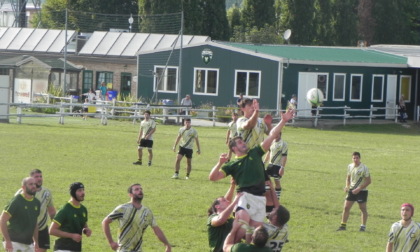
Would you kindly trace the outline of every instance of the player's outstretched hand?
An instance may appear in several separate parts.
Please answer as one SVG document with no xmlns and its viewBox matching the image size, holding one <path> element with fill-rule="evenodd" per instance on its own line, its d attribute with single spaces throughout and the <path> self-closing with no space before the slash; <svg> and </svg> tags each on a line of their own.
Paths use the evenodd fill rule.
<svg viewBox="0 0 420 252">
<path fill-rule="evenodd" d="M 288 109 L 285 113 L 281 113 L 281 116 L 282 120 L 288 121 L 292 119 L 294 116 L 295 111 L 292 109 Z"/>
</svg>

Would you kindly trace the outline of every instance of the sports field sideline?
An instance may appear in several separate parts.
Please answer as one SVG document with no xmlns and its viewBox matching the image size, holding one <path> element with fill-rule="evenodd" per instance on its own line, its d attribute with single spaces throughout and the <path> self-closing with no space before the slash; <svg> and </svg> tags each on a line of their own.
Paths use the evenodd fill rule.
<svg viewBox="0 0 420 252">
<path fill-rule="evenodd" d="M 218 182 L 209 182 L 208 175 L 220 153 L 226 151 L 224 141 L 226 127 L 205 127 L 196 125 L 203 154 L 193 156 L 193 169 L 190 180 L 171 180 L 175 155 L 171 149 L 180 125 L 158 125 L 154 140 L 154 162 L 152 167 L 131 165 L 136 159 L 136 141 L 138 126 L 130 122 L 110 121 L 107 126 L 102 126 L 97 118 L 83 121 L 79 118 L 66 118 L 66 125 L 60 125 L 53 119 L 26 118 L 21 126 L 13 122 L 0 125 L 0 148 L 1 194 L 0 204 L 3 208 L 19 187 L 21 179 L 33 168 L 40 168 L 44 173 L 44 185 L 52 190 L 56 208 L 62 205 L 69 199 L 68 188 L 71 182 L 80 181 L 86 185 L 86 198 L 83 204 L 89 209 L 89 225 L 93 230 L 93 237 L 82 240 L 84 251 L 92 252 L 111 251 L 99 226 L 103 218 L 119 204 L 129 201 L 125 190 L 131 183 L 140 182 L 144 189 L 145 197 L 142 203 L 151 208 L 157 218 L 158 223 L 174 247 L 172 251 L 207 251 L 206 211 L 213 199 L 225 193 L 229 184 L 228 179 Z M 333 129 L 317 129 L 286 126 L 283 137 L 289 144 L 289 157 L 285 175 L 282 184 L 284 188 L 281 201 L 291 212 L 290 229 L 290 242 L 284 246 L 283 251 L 384 251 L 388 232 L 392 223 L 399 220 L 399 206 L 404 202 L 409 202 L 420 208 L 420 199 L 418 195 L 420 175 L 417 171 L 420 158 L 418 147 L 420 143 L 420 128 L 414 123 L 408 128 L 393 123 L 382 125 L 349 125 L 345 127 L 338 126 Z M 372 183 L 369 188 L 367 233 L 358 233 L 359 213 L 357 206 L 353 207 L 348 224 L 348 231 L 340 233 L 335 232 L 340 222 L 344 193 L 345 173 L 353 151 L 361 151 L 362 161 L 371 169 Z M 144 237 L 144 251 L 163 251 L 163 247 L 149 228 Z M 180 175 L 184 175 L 186 163 L 182 162 Z M 115 238 L 116 226 L 111 227 Z"/>
</svg>

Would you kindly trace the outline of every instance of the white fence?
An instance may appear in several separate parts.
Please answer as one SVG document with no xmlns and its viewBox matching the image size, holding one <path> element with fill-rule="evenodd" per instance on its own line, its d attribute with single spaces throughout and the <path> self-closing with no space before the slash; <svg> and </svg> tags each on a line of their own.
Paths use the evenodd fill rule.
<svg viewBox="0 0 420 252">
<path fill-rule="evenodd" d="M 230 118 L 230 115 L 224 116 L 219 110 L 236 110 L 236 108 L 219 108 L 213 107 L 210 109 L 192 109 L 188 107 L 178 106 L 144 104 L 131 102 L 111 101 L 102 101 L 98 100 L 95 104 L 89 104 L 75 103 L 72 98 L 60 97 L 51 97 L 56 99 L 60 99 L 63 101 L 55 104 L 39 103 L 24 104 L 26 103 L 9 103 L 11 104 L 0 103 L 0 105 L 12 106 L 16 107 L 16 114 L 0 115 L 0 118 L 8 117 L 16 117 L 17 123 L 22 123 L 22 119 L 26 117 L 57 117 L 60 124 L 64 124 L 65 117 L 70 116 L 83 116 L 83 115 L 100 118 L 102 124 L 107 125 L 108 119 L 130 119 L 134 122 L 143 118 L 143 114 L 145 110 L 154 110 L 153 117 L 162 119 L 163 123 L 179 123 L 180 119 L 187 116 L 178 114 L 179 110 L 183 109 L 189 114 L 194 113 L 196 119 L 203 119 L 212 121 L 214 126 L 220 117 Z M 298 115 L 305 110 L 297 110 L 297 115 L 290 123 L 293 125 L 300 121 L 306 120 L 311 120 L 314 127 L 317 127 L 319 120 L 336 118 L 342 120 L 342 124 L 346 125 L 347 121 L 353 119 L 366 119 L 369 124 L 372 124 L 373 120 L 378 119 L 387 119 L 397 122 L 399 116 L 398 111 L 398 107 L 393 108 L 387 107 L 375 107 L 371 104 L 370 108 L 362 109 L 355 109 L 347 106 L 339 107 L 318 107 L 310 110 L 315 110 L 315 114 L 308 117 L 303 117 Z M 55 114 L 32 113 L 25 113 L 23 108 L 52 108 L 57 110 Z M 279 111 L 271 109 L 261 109 L 261 114 L 271 114 L 274 120 L 280 120 L 280 115 Z M 85 106 L 94 107 L 93 112 L 84 113 L 82 110 L 74 111 L 75 107 L 82 108 Z M 331 111 L 338 111 L 335 113 L 321 113 L 326 110 Z M 417 123 L 419 119 L 419 113 L 416 114 Z M 395 111 L 390 116 L 389 111 Z"/>
</svg>

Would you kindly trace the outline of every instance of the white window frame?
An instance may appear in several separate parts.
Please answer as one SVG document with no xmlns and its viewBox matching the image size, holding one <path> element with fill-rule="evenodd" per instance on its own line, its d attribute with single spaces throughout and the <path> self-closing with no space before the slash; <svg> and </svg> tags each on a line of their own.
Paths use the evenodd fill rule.
<svg viewBox="0 0 420 252">
<path fill-rule="evenodd" d="M 316 82 L 317 88 L 321 90 L 322 91 L 323 91 L 322 89 L 318 87 L 318 83 L 320 76 L 325 76 L 326 80 L 325 78 L 325 85 L 326 83 L 324 97 L 324 101 L 328 101 L 328 92 L 329 84 L 328 86 L 329 80 L 329 73 L 316 73 L 317 77 Z"/>
<path fill-rule="evenodd" d="M 167 65 L 166 70 L 164 65 L 156 65 L 154 66 L 153 90 L 154 92 L 165 93 L 177 93 L 178 91 L 178 78 L 179 70 L 177 66 L 168 66 Z M 175 85 L 175 89 L 174 91 L 170 90 L 167 90 L 168 84 L 168 69 L 174 69 L 176 70 L 176 74 L 175 79 L 176 80 Z M 163 85 L 164 89 L 160 90 L 158 89 L 157 80 L 158 75 L 157 74 L 157 69 L 165 69 L 163 81 Z"/>
<path fill-rule="evenodd" d="M 335 101 L 345 101 L 345 97 L 346 83 L 346 74 L 344 73 L 334 73 L 333 85 L 332 100 Z M 339 83 L 343 85 L 343 89 L 342 98 L 336 98 L 335 95 L 336 84 L 337 86 L 336 77 L 339 76 L 344 76 L 343 83 Z"/>
<path fill-rule="evenodd" d="M 372 80 L 371 97 L 371 101 L 374 102 L 382 102 L 384 98 L 384 83 L 385 77 L 384 75 L 374 74 L 372 76 Z M 381 98 L 379 99 L 374 99 L 375 78 L 377 78 L 380 77 L 382 78 L 381 87 Z"/>
<path fill-rule="evenodd" d="M 399 92 L 400 96 L 398 97 L 401 97 L 402 93 L 402 82 L 403 78 L 408 78 L 409 80 L 408 95 L 404 95 L 405 100 L 404 101 L 408 103 L 411 102 L 411 90 L 412 80 L 412 76 L 410 75 L 401 75 L 400 78 Z M 398 99 L 399 101 L 399 98 Z"/>
<path fill-rule="evenodd" d="M 262 71 L 256 70 L 243 70 L 237 69 L 239 70 L 235 70 L 235 74 L 234 91 L 235 97 L 239 97 L 239 94 L 236 93 L 237 87 L 237 77 L 238 73 L 245 73 L 247 74 L 246 87 L 245 91 L 246 90 L 243 94 L 244 97 L 251 98 L 260 98 L 261 92 L 261 75 Z M 258 73 L 258 92 L 257 96 L 253 96 L 249 95 L 249 77 L 250 73 Z"/>
<path fill-rule="evenodd" d="M 362 93 L 363 87 L 363 74 L 351 74 L 350 79 L 350 88 L 349 97 L 349 101 L 357 102 L 361 102 L 362 100 L 363 91 Z M 360 77 L 360 89 L 359 94 L 360 98 L 358 99 L 352 99 L 352 95 L 353 81 L 353 77 Z"/>
<path fill-rule="evenodd" d="M 218 96 L 219 80 L 219 69 L 215 68 L 194 68 L 193 88 L 193 94 L 199 95 Z M 210 71 L 214 71 L 217 73 L 216 82 L 216 89 L 215 93 L 207 93 L 208 83 L 208 72 Z M 196 92 L 196 87 L 197 71 L 205 71 L 204 82 L 205 87 L 204 92 Z"/>
</svg>

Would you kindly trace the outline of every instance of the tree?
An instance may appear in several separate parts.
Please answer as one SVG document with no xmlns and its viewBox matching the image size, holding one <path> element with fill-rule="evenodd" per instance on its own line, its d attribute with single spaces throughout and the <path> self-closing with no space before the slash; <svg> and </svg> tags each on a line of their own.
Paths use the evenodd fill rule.
<svg viewBox="0 0 420 252">
<path fill-rule="evenodd" d="M 282 19 L 281 27 L 288 27 L 292 30 L 292 34 L 291 41 L 295 44 L 311 45 L 314 42 L 316 33 L 314 24 L 315 10 L 314 4 L 313 0 L 283 0 L 283 10 L 287 9 L 287 12 L 281 14 L 285 15 Z"/>
<path fill-rule="evenodd" d="M 68 29 L 72 29 L 84 32 L 92 32 L 96 30 L 108 30 L 112 28 L 124 29 L 128 29 L 128 19 L 130 12 L 126 11 L 130 10 L 132 14 L 138 14 L 138 6 L 136 1 L 130 0 L 109 0 L 105 1 L 95 0 L 46 0 L 41 11 L 41 15 L 33 20 L 31 23 L 37 27 L 60 29 L 64 29 L 65 25 L 65 10 L 68 9 Z"/>
<path fill-rule="evenodd" d="M 373 15 L 375 22 L 374 34 L 372 43 L 406 44 L 416 44 L 420 41 L 418 27 L 419 23 L 418 16 L 420 9 L 418 1 L 414 0 L 399 1 L 395 0 L 384 0 L 375 2 L 373 10 Z"/>
<path fill-rule="evenodd" d="M 355 46 L 359 39 L 357 31 L 357 2 L 353 0 L 341 0 L 337 1 L 333 7 L 333 17 L 334 43 L 331 45 L 346 46 Z"/>
<path fill-rule="evenodd" d="M 257 27 L 257 29 L 263 28 L 266 25 L 271 25 L 274 23 L 275 19 L 274 4 L 274 0 L 245 0 L 243 4 L 242 16 L 242 20 L 243 26 L 248 27 Z"/>
</svg>

